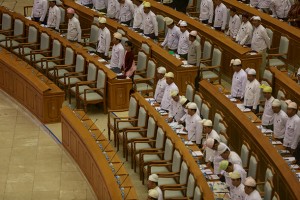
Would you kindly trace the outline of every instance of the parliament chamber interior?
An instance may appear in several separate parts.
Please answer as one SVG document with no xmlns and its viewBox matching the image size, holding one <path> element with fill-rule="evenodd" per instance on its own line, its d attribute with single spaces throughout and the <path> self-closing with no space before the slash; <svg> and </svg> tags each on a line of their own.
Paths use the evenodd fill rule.
<svg viewBox="0 0 300 200">
<path fill-rule="evenodd" d="M 0 0 L 0 142 L 0 200 L 140 200 L 147 199 L 200 200 L 221 199 L 230 200 L 287 200 L 300 199 L 300 0 L 88 0 Z"/>
</svg>

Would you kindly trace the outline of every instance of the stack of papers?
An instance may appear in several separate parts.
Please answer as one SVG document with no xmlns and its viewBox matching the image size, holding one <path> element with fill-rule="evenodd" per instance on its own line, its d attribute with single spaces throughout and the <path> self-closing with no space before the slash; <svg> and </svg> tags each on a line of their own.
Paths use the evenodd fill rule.
<svg viewBox="0 0 300 200">
<path fill-rule="evenodd" d="M 203 156 L 203 153 L 200 151 L 193 151 L 192 154 L 192 156 L 196 157 Z"/>
<path fill-rule="evenodd" d="M 270 129 L 266 129 L 262 127 L 261 130 L 262 133 L 264 134 L 268 134 L 269 132 L 269 134 L 274 132 Z"/>
<path fill-rule="evenodd" d="M 207 177 L 211 180 L 219 180 L 219 176 L 217 175 L 210 175 Z"/>
<path fill-rule="evenodd" d="M 212 175 L 214 173 L 209 169 L 205 169 L 201 170 L 202 172 L 203 173 L 208 175 Z"/>
<path fill-rule="evenodd" d="M 278 153 L 282 154 L 286 154 L 291 153 L 287 150 L 278 150 Z"/>
<path fill-rule="evenodd" d="M 291 168 L 294 169 L 298 169 L 299 167 L 299 165 L 295 164 L 294 165 L 290 165 Z"/>
<path fill-rule="evenodd" d="M 250 112 L 251 110 L 249 108 L 245 108 L 244 104 L 236 104 L 237 107 L 243 112 Z"/>
<path fill-rule="evenodd" d="M 237 99 L 233 98 L 230 98 L 230 101 L 233 102 L 237 102 Z"/>
<path fill-rule="evenodd" d="M 272 145 L 279 145 L 283 143 L 280 141 L 272 141 Z"/>
<path fill-rule="evenodd" d="M 292 162 L 295 161 L 295 157 L 283 157 L 284 160 L 288 162 Z"/>
<path fill-rule="evenodd" d="M 210 188 L 213 188 L 213 192 L 216 193 L 229 193 L 229 189 L 228 191 L 226 183 L 218 181 L 214 182 L 208 182 L 208 186 L 209 184 Z"/>
<path fill-rule="evenodd" d="M 157 101 L 153 98 L 145 98 L 146 101 L 150 103 L 150 105 L 154 105 L 156 102 Z"/>
<path fill-rule="evenodd" d="M 191 141 L 184 141 L 184 144 L 187 145 L 193 145 L 195 144 Z"/>
<path fill-rule="evenodd" d="M 111 69 L 110 64 L 106 64 L 105 66 L 110 69 L 110 67 Z"/>
<path fill-rule="evenodd" d="M 102 59 L 98 59 L 98 61 L 102 63 L 105 62 L 106 62 L 106 60 L 101 58 Z"/>
<path fill-rule="evenodd" d="M 191 65 L 187 64 L 185 65 L 180 65 L 183 67 L 187 67 L 185 68 L 189 67 L 193 67 L 195 65 Z"/>
<path fill-rule="evenodd" d="M 189 63 L 185 60 L 182 61 L 183 65 L 187 65 Z"/>
<path fill-rule="evenodd" d="M 182 127 L 181 129 L 177 129 L 176 132 L 178 134 L 186 134 L 184 135 L 188 134 L 186 130 L 185 132 Z"/>
</svg>

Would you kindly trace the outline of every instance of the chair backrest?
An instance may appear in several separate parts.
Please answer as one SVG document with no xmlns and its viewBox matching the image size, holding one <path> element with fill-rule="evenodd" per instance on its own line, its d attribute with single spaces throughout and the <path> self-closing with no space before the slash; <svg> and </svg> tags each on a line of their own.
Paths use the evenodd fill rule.
<svg viewBox="0 0 300 200">
<path fill-rule="evenodd" d="M 28 35 L 28 43 L 36 43 L 38 40 L 38 31 L 36 27 L 34 26 L 29 26 Z"/>
<path fill-rule="evenodd" d="M 266 28 L 267 33 L 270 39 L 270 46 L 272 46 L 273 36 L 273 32 L 270 28 Z"/>
<path fill-rule="evenodd" d="M 197 200 L 202 199 L 202 193 L 199 187 L 197 186 L 196 186 L 194 194 L 194 196 L 193 200 Z"/>
<path fill-rule="evenodd" d="M 155 120 L 151 115 L 148 119 L 147 133 L 147 137 L 150 138 L 154 138 L 156 133 L 156 122 Z"/>
<path fill-rule="evenodd" d="M 14 36 L 21 35 L 25 34 L 24 33 L 24 22 L 19 19 L 15 19 L 14 24 Z"/>
<path fill-rule="evenodd" d="M 188 175 L 188 171 L 189 173 L 188 167 L 185 161 L 183 161 L 181 165 L 180 174 L 179 180 L 179 184 L 185 184 L 187 183 Z"/>
<path fill-rule="evenodd" d="M 133 118 L 137 116 L 138 104 L 136 99 L 132 97 L 130 97 L 129 105 L 128 116 L 129 117 Z"/>
<path fill-rule="evenodd" d="M 275 173 L 272 167 L 270 166 L 268 166 L 266 170 L 265 178 L 265 182 L 268 180 L 273 181 L 273 177 Z"/>
<path fill-rule="evenodd" d="M 185 97 L 191 102 L 193 102 L 194 98 L 194 95 L 195 89 L 191 84 L 187 83 L 186 92 Z"/>
<path fill-rule="evenodd" d="M 258 163 L 259 161 L 257 155 L 252 152 L 252 154 L 249 161 L 249 167 L 248 176 L 250 176 L 255 179 L 257 178 Z"/>
<path fill-rule="evenodd" d="M 277 99 L 281 100 L 285 100 L 286 98 L 286 93 L 284 89 L 280 88 L 277 93 Z"/>
<path fill-rule="evenodd" d="M 145 127 L 146 125 L 147 117 L 147 113 L 144 107 L 140 107 L 139 109 L 138 120 L 138 126 L 141 127 Z"/>
<path fill-rule="evenodd" d="M 153 78 L 155 77 L 156 67 L 156 63 L 151 59 L 149 59 L 148 62 L 146 76 L 148 78 Z M 154 80 L 149 81 L 153 83 L 154 83 Z"/>
<path fill-rule="evenodd" d="M 83 72 L 84 70 L 85 63 L 85 59 L 82 55 L 78 54 L 77 53 L 76 59 L 75 72 Z"/>
<path fill-rule="evenodd" d="M 106 84 L 105 85 L 106 81 L 106 75 L 104 71 L 100 69 L 99 68 L 97 75 L 97 79 L 96 88 L 100 89 L 104 89 Z"/>
<path fill-rule="evenodd" d="M 72 48 L 68 47 L 66 47 L 65 52 L 65 65 L 72 65 L 74 62 L 74 54 L 75 56 L 74 51 Z"/>
<path fill-rule="evenodd" d="M 156 142 L 155 147 L 160 149 L 160 148 L 162 149 L 163 148 L 165 135 L 164 130 L 163 132 L 162 128 L 159 127 L 157 130 Z"/>
<path fill-rule="evenodd" d="M 281 109 L 285 112 L 287 112 L 287 105 L 288 107 L 287 103 L 283 100 L 280 100 L 281 104 Z"/>
<path fill-rule="evenodd" d="M 187 187 L 186 196 L 190 198 L 192 198 L 194 195 L 195 189 L 195 185 L 196 185 L 194 176 L 191 172 L 188 178 Z"/>
<path fill-rule="evenodd" d="M 264 187 L 264 196 L 263 200 L 271 200 L 273 193 L 273 188 L 274 188 L 272 183 L 273 182 L 269 180 L 265 182 Z"/>
<path fill-rule="evenodd" d="M 122 28 L 118 28 L 117 31 L 118 32 L 122 34 L 123 36 L 126 35 L 126 30 L 125 32 Z"/>
<path fill-rule="evenodd" d="M 274 194 L 272 200 L 280 200 L 280 198 L 277 192 L 274 192 Z"/>
<path fill-rule="evenodd" d="M 217 111 L 214 116 L 213 125 L 213 129 L 218 133 L 220 133 L 220 130 L 219 121 L 224 119 L 223 118 L 223 117 L 221 113 L 218 112 L 220 111 Z"/>
<path fill-rule="evenodd" d="M 167 137 L 165 144 L 164 156 L 164 160 L 172 160 L 172 158 L 174 147 L 172 141 L 168 138 Z"/>
<path fill-rule="evenodd" d="M 204 44 L 203 50 L 203 54 L 202 59 L 210 59 L 211 57 L 212 45 L 209 41 L 205 41 Z"/>
<path fill-rule="evenodd" d="M 97 25 L 93 24 L 92 23 L 90 33 L 89 42 L 93 43 L 98 41 L 99 29 L 99 27 Z"/>
<path fill-rule="evenodd" d="M 136 65 L 137 69 L 135 70 L 139 71 L 142 71 L 146 69 L 147 63 L 147 54 L 143 51 L 139 51 L 138 56 L 137 63 L 137 67 Z"/>
<path fill-rule="evenodd" d="M 221 66 L 222 52 L 220 49 L 216 48 L 215 47 L 213 51 L 212 62 L 212 66 Z M 218 68 L 217 69 L 218 71 Z"/>
<path fill-rule="evenodd" d="M 227 145 L 228 147 L 229 145 L 229 137 L 226 132 L 220 131 L 219 138 L 220 136 L 220 142 L 221 142 Z"/>
<path fill-rule="evenodd" d="M 88 65 L 87 80 L 88 81 L 95 81 L 96 79 L 97 68 L 93 63 L 89 63 Z"/>
<path fill-rule="evenodd" d="M 267 81 L 270 86 L 272 86 L 273 80 L 273 75 L 270 70 L 267 69 L 264 71 L 263 80 Z"/>
<path fill-rule="evenodd" d="M 201 108 L 201 112 L 200 112 L 204 119 L 209 119 L 210 105 L 207 103 L 209 102 L 203 101 Z"/>
<path fill-rule="evenodd" d="M 196 37 L 196 41 L 198 41 L 201 45 L 201 38 L 198 34 Z"/>
<path fill-rule="evenodd" d="M 245 169 L 246 168 L 248 167 L 250 152 L 250 148 L 249 144 L 245 141 L 243 141 L 243 143 L 241 147 L 241 152 L 240 156 L 241 154 L 242 165 Z"/>
<path fill-rule="evenodd" d="M 46 50 L 50 48 L 50 36 L 46 33 L 42 32 L 41 34 L 40 43 L 40 50 Z"/>
<path fill-rule="evenodd" d="M 61 17 L 60 22 L 62 24 L 64 24 L 66 20 L 66 14 L 64 13 L 66 13 L 64 8 L 60 6 L 59 7 L 61 13 Z"/>
<path fill-rule="evenodd" d="M 201 110 L 202 105 L 202 101 L 203 101 L 201 96 L 200 95 L 196 93 L 194 96 L 194 104 L 195 102 L 198 108 L 198 110 Z"/>
<path fill-rule="evenodd" d="M 146 42 L 142 42 L 141 46 L 141 50 L 143 50 L 146 54 L 150 55 L 151 51 L 151 48 Z"/>
<path fill-rule="evenodd" d="M 165 30 L 165 24 L 164 17 L 161 15 L 156 15 L 157 22 L 158 26 L 158 31 L 161 32 Z"/>
<path fill-rule="evenodd" d="M 125 42 L 129 40 L 127 37 L 122 37 L 121 42 L 122 45 L 125 46 Z"/>
<path fill-rule="evenodd" d="M 180 170 L 182 159 L 181 155 L 178 150 L 174 150 L 173 156 L 172 167 L 172 172 L 179 172 Z"/>
<path fill-rule="evenodd" d="M 8 30 L 12 29 L 12 18 L 9 14 L 3 13 L 2 18 L 2 25 L 1 30 Z"/>
<path fill-rule="evenodd" d="M 53 40 L 52 55 L 53 57 L 57 57 L 61 55 L 62 46 L 60 41 L 55 39 Z"/>
<path fill-rule="evenodd" d="M 288 53 L 289 45 L 289 39 L 286 37 L 285 36 L 281 36 L 279 46 L 279 54 L 286 54 Z M 287 58 L 287 55 L 282 56 L 285 58 Z"/>
</svg>

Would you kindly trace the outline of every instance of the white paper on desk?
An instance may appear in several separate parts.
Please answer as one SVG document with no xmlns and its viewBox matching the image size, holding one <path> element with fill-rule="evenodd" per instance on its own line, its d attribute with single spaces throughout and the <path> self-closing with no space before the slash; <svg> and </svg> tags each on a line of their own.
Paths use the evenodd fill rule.
<svg viewBox="0 0 300 200">
<path fill-rule="evenodd" d="M 203 156 L 203 153 L 200 151 L 193 151 L 192 154 L 192 156 L 197 157 L 199 156 Z"/>
<path fill-rule="evenodd" d="M 270 129 L 266 129 L 262 128 L 261 131 L 261 132 L 265 134 L 269 133 L 273 133 L 274 132 Z"/>
<path fill-rule="evenodd" d="M 162 112 L 163 111 L 158 112 L 161 113 L 159 114 L 163 116 L 168 115 L 168 113 L 164 111 Z"/>
<path fill-rule="evenodd" d="M 183 130 L 183 128 L 176 130 L 176 133 L 179 134 L 185 134 L 183 135 L 189 134 L 187 132 Z"/>
<path fill-rule="evenodd" d="M 291 152 L 288 150 L 279 150 L 277 151 L 281 154 L 287 154 Z"/>
<path fill-rule="evenodd" d="M 235 98 L 230 98 L 230 101 L 233 102 L 237 102 L 237 99 Z"/>
<path fill-rule="evenodd" d="M 184 144 L 187 145 L 192 145 L 195 144 L 191 141 L 184 141 Z"/>
<path fill-rule="evenodd" d="M 191 67 L 193 67 L 193 65 L 185 64 L 187 65 L 181 65 L 181 66 L 186 68 Z"/>
<path fill-rule="evenodd" d="M 184 60 L 181 62 L 185 65 L 187 65 L 189 63 L 185 60 Z"/>
<path fill-rule="evenodd" d="M 219 176 L 217 175 L 210 175 L 209 178 L 211 180 L 219 180 Z"/>
<path fill-rule="evenodd" d="M 272 141 L 273 146 L 274 145 L 279 145 L 283 143 L 280 141 Z"/>
<path fill-rule="evenodd" d="M 283 157 L 284 160 L 288 162 L 292 162 L 295 161 L 295 157 Z"/>
<path fill-rule="evenodd" d="M 110 67 L 111 69 L 110 64 L 106 64 L 105 66 L 110 69 Z"/>
<path fill-rule="evenodd" d="M 289 166 L 293 169 L 298 169 L 299 167 L 299 165 L 296 164 Z"/>
<path fill-rule="evenodd" d="M 252 111 L 248 108 L 245 108 L 244 104 L 236 104 L 237 107 L 243 112 L 247 112 Z"/>
<path fill-rule="evenodd" d="M 27 18 L 25 19 L 31 20 L 31 17 L 29 16 L 24 18 Z"/>
<path fill-rule="evenodd" d="M 233 97 L 230 95 L 224 95 L 228 98 L 231 99 Z"/>
<path fill-rule="evenodd" d="M 206 170 L 201 170 L 208 175 L 210 175 L 214 173 L 209 169 L 204 169 Z"/>
<path fill-rule="evenodd" d="M 105 62 L 106 62 L 106 60 L 101 58 L 102 59 L 98 59 L 98 61 L 102 63 Z"/>
</svg>

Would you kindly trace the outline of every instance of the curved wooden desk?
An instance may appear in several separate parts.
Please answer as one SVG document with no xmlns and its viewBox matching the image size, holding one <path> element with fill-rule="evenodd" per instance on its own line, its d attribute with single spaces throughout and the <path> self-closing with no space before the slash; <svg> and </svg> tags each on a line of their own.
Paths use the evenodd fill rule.
<svg viewBox="0 0 300 200">
<path fill-rule="evenodd" d="M 80 113 L 74 112 L 68 107 L 64 107 L 61 109 L 62 135 L 62 144 L 72 156 L 83 172 L 90 183 L 96 195 L 99 200 L 122 200 L 121 192 L 116 180 L 115 175 L 121 173 L 127 173 L 124 168 L 117 173 L 113 173 L 105 156 L 92 136 L 89 130 L 93 130 L 93 132 L 98 132 L 102 134 L 93 123 L 92 121 L 85 116 L 84 112 Z M 137 195 L 128 176 L 125 181 L 121 182 L 125 192 L 124 196 L 126 199 L 137 200 Z M 114 162 L 115 169 L 120 169 L 118 156 L 114 156 L 113 162 Z M 109 154 L 114 154 L 113 147 L 109 146 L 109 142 L 105 147 L 105 151 L 109 151 Z M 87 127 L 83 126 L 87 121 Z M 85 122 L 80 121 L 83 117 Z M 113 158 L 108 155 L 111 159 Z"/>
<path fill-rule="evenodd" d="M 64 100 L 64 92 L 42 74 L 26 63 L 8 51 L 0 47 L 0 88 L 16 99 L 35 115 L 41 122 L 46 123 L 52 123 L 60 121 L 60 109 Z"/>
<path fill-rule="evenodd" d="M 226 117 L 224 120 L 230 125 L 227 130 L 227 133 L 230 139 L 230 144 L 237 153 L 239 153 L 244 139 L 250 146 L 252 151 L 253 151 L 257 154 L 260 161 L 257 175 L 259 181 L 265 181 L 265 172 L 268 164 L 272 166 L 275 172 L 273 179 L 274 187 L 275 191 L 280 195 L 280 199 L 300 199 L 299 192 L 300 184 L 290 169 L 287 164 L 270 143 L 268 140 L 246 116 L 228 99 L 224 95 L 219 92 L 217 88 L 206 81 L 201 81 L 200 86 L 200 90 L 206 100 L 209 101 L 212 106 L 209 119 L 213 119 L 212 117 L 217 110 L 221 111 Z"/>
<path fill-rule="evenodd" d="M 286 99 L 291 99 L 291 100 L 296 102 L 299 107 L 300 105 L 300 85 L 299 85 L 286 74 L 283 74 L 285 73 L 280 71 L 275 67 L 270 67 L 270 71 L 272 72 L 273 76 L 273 81 L 272 86 L 273 84 L 273 94 L 275 98 L 277 96 L 278 90 L 283 89 L 286 91 Z"/>
<path fill-rule="evenodd" d="M 223 3 L 228 7 L 235 7 L 239 13 L 245 12 L 251 14 L 249 15 L 253 15 L 260 16 L 263 24 L 268 27 L 269 27 L 274 31 L 273 36 L 273 42 L 272 46 L 274 47 L 278 47 L 279 45 L 281 35 L 283 35 L 288 36 L 288 37 L 290 41 L 289 43 L 288 60 L 289 63 L 295 66 L 300 66 L 300 60 L 299 56 L 300 48 L 300 29 L 297 28 L 292 26 L 288 25 L 288 23 L 284 22 L 278 20 L 265 13 L 261 12 L 256 9 L 238 1 L 230 0 L 223 0 Z"/>
<path fill-rule="evenodd" d="M 90 55 L 83 49 L 81 45 L 76 43 L 73 43 L 64 38 L 58 33 L 50 29 L 43 27 L 39 26 L 38 23 L 27 19 L 23 16 L 17 13 L 11 11 L 4 7 L 0 7 L 0 12 L 5 13 L 11 15 L 13 19 L 17 18 L 21 20 L 25 23 L 26 37 L 28 33 L 28 26 L 32 25 L 36 27 L 39 32 L 44 32 L 48 34 L 52 40 L 56 39 L 65 47 L 71 47 L 74 51 L 75 54 L 80 53 L 86 60 L 86 62 L 91 62 L 100 69 L 101 69 L 106 73 L 107 79 L 107 105 L 110 109 L 119 110 L 128 108 L 129 100 L 129 92 L 132 87 L 132 83 L 131 79 L 116 79 L 117 75 L 101 63 L 98 62 L 98 58 Z M 59 117 L 56 119 L 59 120 Z M 63 52 L 64 55 L 64 49 Z"/>
</svg>

